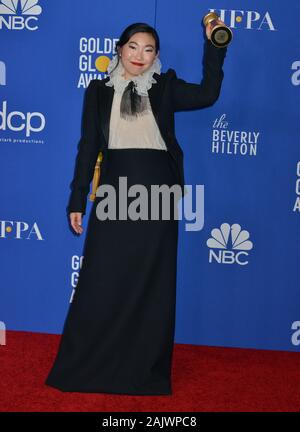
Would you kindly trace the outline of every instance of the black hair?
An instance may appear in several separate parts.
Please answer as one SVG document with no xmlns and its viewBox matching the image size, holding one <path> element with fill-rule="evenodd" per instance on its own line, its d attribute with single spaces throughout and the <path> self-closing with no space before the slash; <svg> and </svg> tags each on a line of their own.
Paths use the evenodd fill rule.
<svg viewBox="0 0 300 432">
<path fill-rule="evenodd" d="M 150 33 L 153 37 L 155 41 L 155 50 L 156 54 L 157 54 L 160 48 L 160 42 L 159 37 L 157 32 L 153 27 L 146 23 L 134 23 L 125 28 L 116 44 L 116 49 L 118 53 L 118 61 L 114 69 L 112 70 L 116 69 L 119 64 L 119 48 L 120 48 L 128 42 L 128 41 L 134 34 L 139 32 Z"/>
</svg>

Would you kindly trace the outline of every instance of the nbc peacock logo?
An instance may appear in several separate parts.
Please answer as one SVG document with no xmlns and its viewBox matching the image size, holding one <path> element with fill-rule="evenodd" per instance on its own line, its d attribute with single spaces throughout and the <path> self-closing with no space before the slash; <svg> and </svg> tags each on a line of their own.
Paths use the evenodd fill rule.
<svg viewBox="0 0 300 432">
<path fill-rule="evenodd" d="M 239 224 L 233 224 L 223 223 L 220 228 L 216 228 L 211 231 L 211 236 L 206 243 L 209 248 L 209 263 L 216 262 L 220 264 L 235 264 L 244 265 L 248 264 L 248 251 L 253 248 L 253 244 L 249 239 L 249 233 L 247 230 L 243 230 Z"/>
<path fill-rule="evenodd" d="M 42 10 L 41 6 L 37 4 L 39 0 L 0 0 L 0 30 L 5 28 L 8 30 L 27 30 L 34 31 L 38 29 L 37 22 L 38 24 L 38 16 L 41 14 Z"/>
</svg>

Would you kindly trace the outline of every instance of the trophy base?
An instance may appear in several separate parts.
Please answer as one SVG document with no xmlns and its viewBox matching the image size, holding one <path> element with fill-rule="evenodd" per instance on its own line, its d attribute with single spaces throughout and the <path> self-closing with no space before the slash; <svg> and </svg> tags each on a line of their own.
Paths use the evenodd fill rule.
<svg viewBox="0 0 300 432">
<path fill-rule="evenodd" d="M 216 25 L 213 29 L 211 33 L 211 41 L 213 45 L 219 48 L 226 47 L 231 41 L 233 36 L 231 31 L 230 28 L 220 25 Z"/>
</svg>

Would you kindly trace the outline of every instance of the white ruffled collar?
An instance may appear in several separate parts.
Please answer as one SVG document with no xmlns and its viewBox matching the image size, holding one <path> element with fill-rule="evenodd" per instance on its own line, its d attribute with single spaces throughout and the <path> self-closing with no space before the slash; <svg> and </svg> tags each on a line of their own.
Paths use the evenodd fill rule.
<svg viewBox="0 0 300 432">
<path fill-rule="evenodd" d="M 123 93 L 124 89 L 125 89 L 131 80 L 136 84 L 136 90 L 139 95 L 144 96 L 148 96 L 147 91 L 153 86 L 151 85 L 158 82 L 153 78 L 153 73 L 161 74 L 161 69 L 162 65 L 159 58 L 157 56 L 151 67 L 143 73 L 134 77 L 126 79 L 121 75 L 125 72 L 120 58 L 119 63 L 116 69 L 112 72 L 110 71 L 116 67 L 118 59 L 118 55 L 115 55 L 109 64 L 107 70 L 109 77 L 109 81 L 104 84 L 107 86 L 114 86 L 114 90 L 118 93 Z"/>
</svg>

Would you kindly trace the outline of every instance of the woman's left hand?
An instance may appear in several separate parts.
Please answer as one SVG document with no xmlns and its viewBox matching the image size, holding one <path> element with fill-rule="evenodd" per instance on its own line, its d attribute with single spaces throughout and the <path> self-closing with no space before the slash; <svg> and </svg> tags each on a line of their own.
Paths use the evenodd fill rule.
<svg viewBox="0 0 300 432">
<path fill-rule="evenodd" d="M 206 35 L 209 40 L 211 39 L 211 36 L 212 26 L 210 22 L 206 27 Z M 226 26 L 226 24 L 220 19 L 218 19 L 217 22 L 218 24 Z"/>
</svg>

